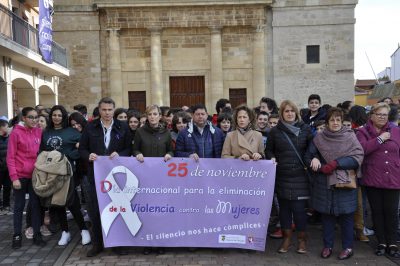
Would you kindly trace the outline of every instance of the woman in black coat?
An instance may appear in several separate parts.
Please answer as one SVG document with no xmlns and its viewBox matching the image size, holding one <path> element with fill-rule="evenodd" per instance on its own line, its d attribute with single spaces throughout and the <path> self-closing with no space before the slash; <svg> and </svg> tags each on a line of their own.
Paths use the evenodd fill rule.
<svg viewBox="0 0 400 266">
<path fill-rule="evenodd" d="M 288 140 L 288 137 L 296 149 L 300 157 L 304 156 L 306 149 L 312 138 L 311 128 L 301 120 L 298 108 L 293 102 L 286 100 L 281 103 L 279 111 L 280 119 L 277 126 L 271 129 L 266 148 L 266 157 L 276 162 L 277 166 L 275 189 L 278 198 L 280 209 L 279 217 L 284 238 L 282 243 L 278 251 L 280 253 L 286 253 L 291 245 L 292 231 L 292 216 L 298 233 L 298 245 L 297 252 L 301 254 L 306 253 L 306 231 L 307 217 L 305 209 L 307 205 L 307 202 L 310 197 L 309 184 L 309 179 L 305 171 L 302 163 Z"/>
<path fill-rule="evenodd" d="M 163 157 L 164 161 L 167 161 L 171 159 L 173 155 L 172 148 L 172 143 L 170 131 L 166 127 L 161 121 L 162 114 L 160 108 L 156 105 L 151 105 L 146 108 L 146 112 L 147 120 L 144 126 L 137 129 L 135 134 L 133 146 L 133 156 L 135 156 L 138 161 L 143 162 L 145 157 Z M 146 246 L 143 251 L 143 255 L 147 255 L 151 253 L 152 249 Z M 161 247 L 155 249 L 160 254 L 165 254 L 165 249 Z"/>
</svg>

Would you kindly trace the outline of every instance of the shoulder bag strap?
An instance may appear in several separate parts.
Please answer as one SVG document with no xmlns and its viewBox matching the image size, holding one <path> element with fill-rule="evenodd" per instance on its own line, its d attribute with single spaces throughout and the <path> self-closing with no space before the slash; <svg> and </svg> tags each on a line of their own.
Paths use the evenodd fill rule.
<svg viewBox="0 0 400 266">
<path fill-rule="evenodd" d="M 306 170 L 308 169 L 304 162 L 303 161 L 301 157 L 293 143 L 289 137 L 286 132 L 282 131 L 283 134 L 286 138 L 288 142 L 296 154 L 296 155 L 301 163 L 304 169 Z"/>
</svg>

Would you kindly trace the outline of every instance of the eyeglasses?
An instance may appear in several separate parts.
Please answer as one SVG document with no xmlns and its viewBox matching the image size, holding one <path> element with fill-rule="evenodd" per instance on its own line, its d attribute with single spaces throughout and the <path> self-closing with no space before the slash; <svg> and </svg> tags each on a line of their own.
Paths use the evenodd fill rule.
<svg viewBox="0 0 400 266">
<path fill-rule="evenodd" d="M 32 120 L 36 120 L 40 117 L 38 116 L 26 116 L 28 119 Z"/>
<path fill-rule="evenodd" d="M 376 115 L 378 117 L 384 118 L 388 117 L 388 114 L 376 113 L 373 114 Z"/>
</svg>

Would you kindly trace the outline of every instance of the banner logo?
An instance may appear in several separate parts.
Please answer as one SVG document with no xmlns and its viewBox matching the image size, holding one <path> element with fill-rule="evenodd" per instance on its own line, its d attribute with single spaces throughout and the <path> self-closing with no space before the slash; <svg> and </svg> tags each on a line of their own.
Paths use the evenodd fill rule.
<svg viewBox="0 0 400 266">
<path fill-rule="evenodd" d="M 123 166 L 115 166 L 101 184 L 101 190 L 103 193 L 107 193 L 111 200 L 111 202 L 105 207 L 101 213 L 102 226 L 106 236 L 108 236 L 111 226 L 117 217 L 121 216 L 132 235 L 135 236 L 138 232 L 142 224 L 136 212 L 132 211 L 131 202 L 136 193 L 134 190 L 130 189 L 125 190 L 118 185 L 114 177 L 114 174 L 121 173 L 126 175 L 126 182 L 125 187 L 134 188 L 138 188 L 139 182 L 136 176 L 127 168 Z M 117 188 L 119 189 L 112 189 Z"/>
</svg>

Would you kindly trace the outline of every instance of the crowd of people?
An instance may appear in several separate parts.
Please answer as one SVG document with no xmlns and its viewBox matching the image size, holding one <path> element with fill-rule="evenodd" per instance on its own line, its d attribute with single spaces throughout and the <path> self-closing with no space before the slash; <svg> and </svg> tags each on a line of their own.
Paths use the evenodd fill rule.
<svg viewBox="0 0 400 266">
<path fill-rule="evenodd" d="M 32 239 L 34 244 L 40 246 L 47 245 L 42 236 L 54 235 L 60 227 L 61 233 L 58 245 L 67 246 L 71 239 L 68 226 L 67 209 L 81 231 L 82 245 L 93 244 L 86 256 L 95 256 L 103 251 L 102 230 L 94 178 L 93 162 L 100 156 L 131 156 L 142 163 L 148 157 L 161 157 L 165 162 L 173 157 L 187 157 L 199 162 L 202 158 L 233 158 L 243 160 L 272 160 L 277 166 L 273 206 L 273 213 L 279 218 L 276 223 L 270 222 L 270 237 L 283 239 L 277 252 L 286 254 L 292 245 L 293 232 L 297 233 L 297 254 L 307 253 L 307 226 L 310 221 L 321 221 L 323 229 L 321 258 L 330 258 L 333 249 L 336 223 L 340 224 L 342 248 L 338 258 L 342 260 L 353 256 L 354 236 L 361 241 L 369 241 L 368 235 L 375 233 L 378 244 L 374 253 L 379 256 L 386 254 L 400 259 L 396 236 L 399 222 L 398 209 L 400 190 L 400 129 L 398 125 L 398 106 L 388 97 L 368 109 L 349 101 L 344 102 L 335 107 L 323 105 L 319 95 L 313 94 L 308 97 L 308 108 L 300 109 L 290 100 L 282 101 L 279 106 L 272 98 L 263 97 L 254 109 L 242 104 L 233 109 L 228 99 L 219 99 L 216 104 L 216 114 L 211 115 L 203 104 L 173 108 L 149 105 L 143 114 L 136 110 L 117 108 L 111 98 L 102 98 L 90 118 L 85 106 L 81 104 L 74 106 L 74 111 L 70 113 L 60 104 L 48 109 L 41 106 L 23 108 L 20 114 L 8 121 L 7 117 L 0 117 L 0 177 L 2 194 L 0 215 L 13 215 L 14 229 L 12 248 L 17 249 L 22 246 L 23 211 L 27 209 L 25 236 Z M 370 206 L 374 232 L 365 226 L 366 212 L 368 201 Z M 165 248 L 145 247 L 143 253 L 165 253 Z M 85 222 L 82 202 L 86 208 L 90 219 L 90 232 Z M 113 250 L 120 255 L 128 253 L 125 247 L 118 247 Z M 30 200 L 25 208 L 27 193 Z M 11 208 L 11 197 L 15 204 Z M 57 164 L 63 161 L 62 167 Z"/>
</svg>

